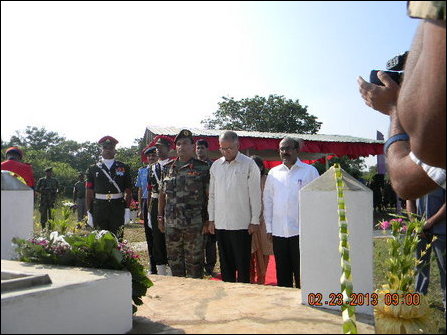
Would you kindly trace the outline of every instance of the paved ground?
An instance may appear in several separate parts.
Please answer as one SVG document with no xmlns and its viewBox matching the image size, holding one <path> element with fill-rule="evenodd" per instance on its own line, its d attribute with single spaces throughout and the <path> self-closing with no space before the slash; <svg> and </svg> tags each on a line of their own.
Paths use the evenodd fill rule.
<svg viewBox="0 0 447 335">
<path fill-rule="evenodd" d="M 151 275 L 150 277 L 154 284 L 143 299 L 144 305 L 140 306 L 134 318 L 134 326 L 130 334 L 141 334 L 145 333 L 164 334 L 170 333 L 203 334 L 230 333 L 240 334 L 255 333 L 310 333 L 327 334 L 342 333 L 342 319 L 339 312 L 313 308 L 301 304 L 301 294 L 298 289 L 223 282 Z M 373 318 L 369 316 L 357 315 L 357 325 L 359 333 L 374 333 Z"/>
</svg>

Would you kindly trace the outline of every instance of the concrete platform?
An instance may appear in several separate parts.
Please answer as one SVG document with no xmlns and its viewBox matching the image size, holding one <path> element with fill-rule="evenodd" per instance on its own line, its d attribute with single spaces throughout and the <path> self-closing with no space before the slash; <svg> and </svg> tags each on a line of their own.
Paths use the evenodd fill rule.
<svg viewBox="0 0 447 335">
<path fill-rule="evenodd" d="M 342 333 L 342 319 L 339 312 L 310 307 L 301 304 L 301 292 L 297 289 L 234 283 L 226 283 L 217 281 L 150 275 L 150 279 L 154 282 L 154 286 L 149 289 L 147 295 L 143 299 L 145 305 L 139 306 L 134 321 L 134 326 L 130 333 L 135 334 L 151 333 L 156 334 L 170 333 L 203 334 L 229 333 L 238 334 L 254 333 L 321 334 Z M 357 325 L 359 333 L 374 333 L 373 318 L 365 315 L 357 315 Z"/>
<path fill-rule="evenodd" d="M 2 290 L 1 297 L 1 333 L 44 334 L 94 334 L 115 333 L 122 334 L 128 332 L 132 327 L 132 301 L 131 276 L 129 272 L 97 269 L 66 267 L 51 265 L 24 263 L 15 261 L 1 260 L 1 272 L 26 274 L 33 276 L 48 275 L 51 282 L 40 282 L 33 286 L 16 287 L 10 290 Z M 2 285 L 7 281 L 8 276 L 3 276 Z"/>
</svg>

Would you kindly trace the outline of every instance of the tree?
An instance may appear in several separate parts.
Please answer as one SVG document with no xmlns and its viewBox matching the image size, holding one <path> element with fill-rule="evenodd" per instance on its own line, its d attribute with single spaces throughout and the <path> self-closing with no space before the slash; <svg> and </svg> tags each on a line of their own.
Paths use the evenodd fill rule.
<svg viewBox="0 0 447 335">
<path fill-rule="evenodd" d="M 362 170 L 366 169 L 366 165 L 363 158 L 351 159 L 347 156 L 340 157 L 333 157 L 329 162 L 330 167 L 336 163 L 339 163 L 341 168 L 356 179 L 360 179 L 364 176 Z M 325 164 L 319 163 L 321 162 L 317 162 L 312 165 L 318 170 L 320 175 L 325 172 Z"/>
<path fill-rule="evenodd" d="M 240 100 L 236 100 L 231 97 L 222 97 L 223 101 L 218 103 L 219 109 L 214 113 L 212 117 L 202 120 L 201 123 L 208 129 L 224 129 L 254 131 L 265 132 L 278 132 L 304 134 L 314 134 L 318 132 L 322 123 L 317 121 L 316 117 L 307 113 L 307 106 L 301 106 L 298 100 L 294 101 L 283 96 L 271 95 L 268 98 L 257 96 L 253 98 L 247 98 Z"/>
<path fill-rule="evenodd" d="M 65 138 L 58 135 L 56 132 L 48 131 L 44 128 L 40 128 L 28 126 L 24 132 L 20 131 L 16 131 L 16 135 L 13 135 L 10 140 L 10 145 L 16 145 L 27 148 L 32 148 L 35 150 L 39 150 L 48 151 L 53 147 L 58 145 L 65 141 Z"/>
</svg>

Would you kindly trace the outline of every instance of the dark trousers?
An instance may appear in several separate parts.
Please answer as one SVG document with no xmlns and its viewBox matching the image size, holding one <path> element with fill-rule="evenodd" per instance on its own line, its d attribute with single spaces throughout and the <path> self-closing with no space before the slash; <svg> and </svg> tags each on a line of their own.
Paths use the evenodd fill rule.
<svg viewBox="0 0 447 335">
<path fill-rule="evenodd" d="M 158 199 L 152 198 L 151 201 L 151 208 L 150 208 L 153 236 L 153 254 L 155 265 L 163 265 L 168 264 L 166 246 L 165 234 L 160 231 L 158 227 L 158 222 L 157 218 L 158 214 Z"/>
<path fill-rule="evenodd" d="M 248 232 L 248 230 L 228 230 L 216 229 L 216 237 L 219 249 L 219 255 L 222 278 L 223 281 L 228 282 L 236 282 L 250 283 L 250 268 L 251 246 L 251 236 Z"/>
<path fill-rule="evenodd" d="M 104 200 L 96 199 L 95 198 L 93 208 L 93 222 L 95 229 L 107 230 L 111 232 L 121 241 L 122 241 L 124 233 L 124 220 L 125 204 L 123 199 Z"/>
<path fill-rule="evenodd" d="M 150 270 L 152 274 L 157 274 L 156 266 L 153 254 L 153 231 L 148 225 L 148 210 L 147 199 L 142 199 L 142 207 L 144 226 L 146 238 L 148 249 L 148 253 L 150 261 Z M 151 218 L 151 221 L 152 225 L 154 224 Z"/>
<path fill-rule="evenodd" d="M 86 211 L 86 202 L 85 198 L 77 198 L 76 200 L 77 210 L 77 214 L 78 222 L 81 222 L 87 214 Z"/>
<path fill-rule="evenodd" d="M 217 261 L 216 239 L 216 235 L 214 234 L 206 234 L 205 236 L 204 234 L 205 242 L 205 257 L 204 266 L 205 270 L 208 275 L 212 275 L 212 273 L 214 270 L 215 265 Z"/>
<path fill-rule="evenodd" d="M 39 209 L 41 216 L 40 222 L 42 226 L 43 230 L 44 229 L 46 228 L 46 224 L 48 220 L 49 219 L 53 219 L 52 216 L 51 210 L 54 209 L 54 203 L 50 204 L 48 203 L 44 203 L 42 204 L 41 204 Z"/>
<path fill-rule="evenodd" d="M 300 288 L 300 259 L 299 240 L 299 236 L 295 236 L 287 238 L 273 236 L 273 247 L 276 265 L 277 286 L 293 287 L 293 279 L 295 279 L 296 288 Z"/>
</svg>

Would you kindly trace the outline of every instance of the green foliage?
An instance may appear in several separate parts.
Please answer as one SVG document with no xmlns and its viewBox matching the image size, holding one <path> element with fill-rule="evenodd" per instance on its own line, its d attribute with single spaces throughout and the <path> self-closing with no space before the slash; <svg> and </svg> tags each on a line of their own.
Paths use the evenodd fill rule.
<svg viewBox="0 0 447 335">
<path fill-rule="evenodd" d="M 40 128 L 28 126 L 24 132 L 20 131 L 16 131 L 16 135 L 13 135 L 10 140 L 10 145 L 17 145 L 21 147 L 30 147 L 36 150 L 41 150 L 47 152 L 53 147 L 58 145 L 64 141 L 65 141 L 65 138 L 58 135 L 56 132 L 48 131 L 44 128 Z"/>
<path fill-rule="evenodd" d="M 136 312 L 137 306 L 142 304 L 141 298 L 153 284 L 147 277 L 143 266 L 139 260 L 139 256 L 128 246 L 126 242 L 122 243 L 118 242 L 117 238 L 111 232 L 103 230 L 104 231 L 94 231 L 89 233 L 73 232 L 69 232 L 66 234 L 61 234 L 57 231 L 50 232 L 44 231 L 27 240 L 14 237 L 13 242 L 16 246 L 17 257 L 18 261 L 37 263 L 61 265 L 91 268 L 96 268 L 118 270 L 126 270 L 130 272 L 132 277 L 132 286 L 133 312 Z M 69 231 L 68 226 L 60 221 L 58 225 L 54 223 L 52 225 L 60 230 Z M 67 212 L 62 211 L 62 221 L 68 219 Z"/>
<path fill-rule="evenodd" d="M 131 174 L 132 180 L 136 180 L 136 178 L 138 174 L 138 170 L 142 165 L 140 153 L 141 151 L 137 146 L 133 146 L 130 148 L 121 148 L 117 149 L 116 155 L 116 159 L 125 163 L 129 165 L 131 172 Z"/>
<path fill-rule="evenodd" d="M 389 257 L 385 261 L 385 267 L 386 269 L 385 276 L 390 289 L 398 291 L 408 292 L 413 284 L 417 266 L 421 262 L 415 256 L 415 252 L 420 239 L 419 235 L 425 222 L 425 219 L 419 219 L 416 215 L 412 214 L 410 219 L 404 216 L 389 214 L 398 218 L 387 221 L 383 221 L 379 222 L 378 226 L 383 229 L 391 228 L 392 238 L 387 240 Z M 431 244 L 428 244 L 427 249 L 431 247 Z"/>
<path fill-rule="evenodd" d="M 75 231 L 76 227 L 77 227 L 77 223 L 72 221 L 72 211 L 69 207 L 65 206 L 59 210 L 51 209 L 51 220 L 49 218 L 46 226 L 48 231 L 56 231 L 61 234 L 65 234 L 71 231 Z"/>
<path fill-rule="evenodd" d="M 358 179 L 362 178 L 363 173 L 362 171 L 367 167 L 363 158 L 351 159 L 347 156 L 343 156 L 341 157 L 333 157 L 329 162 L 329 166 L 332 166 L 336 164 L 339 164 L 341 168 L 355 178 Z M 312 165 L 318 170 L 320 175 L 326 171 L 325 164 L 317 162 Z"/>
<path fill-rule="evenodd" d="M 373 178 L 377 173 L 377 167 L 375 166 L 370 166 L 368 171 L 367 172 L 363 172 L 362 176 L 364 180 L 370 183 L 373 179 Z"/>
<path fill-rule="evenodd" d="M 5 159 L 4 150 L 10 146 L 19 145 L 24 152 L 24 161 L 31 164 L 33 167 L 36 183 L 39 178 L 45 177 L 44 169 L 49 166 L 53 167 L 53 175 L 59 182 L 59 194 L 65 196 L 71 197 L 74 183 L 78 181 L 78 173 L 86 171 L 88 167 L 96 162 L 100 155 L 100 148 L 97 143 L 85 142 L 81 143 L 71 140 L 67 140 L 63 137 L 52 131 L 48 131 L 44 128 L 31 127 L 29 126 L 23 131 L 17 131 L 15 135 L 10 138 L 9 142 L 2 142 L 2 161 Z"/>
<path fill-rule="evenodd" d="M 212 117 L 202 120 L 201 123 L 208 129 L 224 129 L 254 131 L 265 132 L 279 132 L 303 134 L 313 134 L 317 133 L 321 126 L 321 122 L 318 122 L 316 117 L 307 113 L 307 106 L 301 106 L 298 100 L 294 101 L 283 96 L 271 95 L 268 98 L 257 96 L 253 98 L 247 98 L 240 100 L 236 100 L 231 97 L 222 97 L 223 101 L 218 103 L 219 107 Z"/>
</svg>

